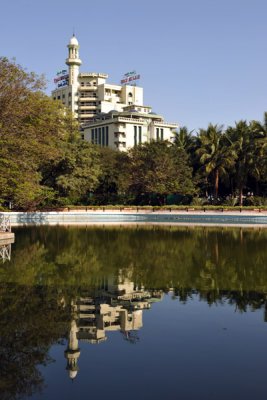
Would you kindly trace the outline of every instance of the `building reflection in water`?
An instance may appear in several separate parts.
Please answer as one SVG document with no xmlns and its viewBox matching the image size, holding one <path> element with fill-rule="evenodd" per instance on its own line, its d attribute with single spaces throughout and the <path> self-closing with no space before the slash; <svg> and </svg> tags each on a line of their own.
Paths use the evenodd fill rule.
<svg viewBox="0 0 267 400">
<path fill-rule="evenodd" d="M 112 277 L 106 278 L 92 296 L 85 293 L 83 297 L 79 297 L 77 300 L 72 302 L 73 317 L 69 334 L 68 342 L 68 346 L 64 353 L 67 360 L 67 368 L 71 380 L 75 378 L 78 372 L 78 359 L 80 355 L 79 341 L 84 341 L 93 344 L 97 344 L 107 340 L 106 331 L 120 331 L 125 339 L 131 343 L 135 343 L 139 340 L 137 332 L 143 325 L 143 310 L 149 309 L 152 303 L 163 298 L 163 290 L 145 290 L 145 288 L 136 286 L 129 278 L 122 278 L 121 274 L 118 278 Z"/>
</svg>

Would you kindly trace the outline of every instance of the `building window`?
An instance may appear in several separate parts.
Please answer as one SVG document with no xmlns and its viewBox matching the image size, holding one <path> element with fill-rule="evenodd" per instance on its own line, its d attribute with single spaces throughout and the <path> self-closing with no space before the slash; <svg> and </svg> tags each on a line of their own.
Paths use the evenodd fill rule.
<svg viewBox="0 0 267 400">
<path fill-rule="evenodd" d="M 57 96 L 57 99 L 60 100 L 60 96 Z"/>
<path fill-rule="evenodd" d="M 159 141 L 159 128 L 156 128 L 156 140 Z"/>
<path fill-rule="evenodd" d="M 95 129 L 95 142 L 93 143 L 97 144 L 98 142 L 97 133 L 97 129 Z"/>
<path fill-rule="evenodd" d="M 106 144 L 107 148 L 109 144 L 109 128 L 110 127 L 106 126 Z"/>
<path fill-rule="evenodd" d="M 102 146 L 105 146 L 105 127 L 102 127 Z"/>
<path fill-rule="evenodd" d="M 141 126 L 137 127 L 139 128 L 139 144 L 143 143 L 142 142 L 142 127 Z"/>
<path fill-rule="evenodd" d="M 71 97 L 71 93 L 69 93 L 68 96 Z"/>
<path fill-rule="evenodd" d="M 101 145 L 101 128 L 98 128 L 98 144 Z"/>
<path fill-rule="evenodd" d="M 91 129 L 91 143 L 94 144 L 95 138 L 95 130 L 93 129 Z"/>
<path fill-rule="evenodd" d="M 161 127 L 160 132 L 161 140 L 164 140 L 164 131 Z"/>
<path fill-rule="evenodd" d="M 137 126 L 134 126 L 134 146 L 137 146 Z"/>
<path fill-rule="evenodd" d="M 65 94 L 64 95 L 63 93 L 62 98 L 65 99 Z"/>
</svg>

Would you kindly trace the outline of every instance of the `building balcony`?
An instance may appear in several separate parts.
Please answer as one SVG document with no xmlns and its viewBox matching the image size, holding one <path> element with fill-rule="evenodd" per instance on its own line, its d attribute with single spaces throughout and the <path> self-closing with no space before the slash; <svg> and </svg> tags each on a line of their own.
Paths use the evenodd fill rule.
<svg viewBox="0 0 267 400">
<path fill-rule="evenodd" d="M 160 121 L 156 121 L 153 123 L 154 127 L 163 127 L 175 129 L 179 127 L 179 124 L 177 123 L 169 123 Z"/>
<path fill-rule="evenodd" d="M 81 104 L 80 106 L 80 110 L 96 110 L 97 108 L 97 106 L 95 105 L 86 106 Z"/>
<path fill-rule="evenodd" d="M 79 78 L 102 78 L 106 79 L 108 78 L 108 74 L 102 73 L 90 72 L 86 72 L 88 73 L 81 73 L 79 74 Z"/>
<path fill-rule="evenodd" d="M 79 101 L 81 102 L 96 101 L 96 97 L 91 97 L 85 96 L 87 97 L 79 97 Z"/>
<path fill-rule="evenodd" d="M 95 115 L 95 114 L 89 112 L 85 114 L 79 114 L 79 119 L 82 120 L 86 119 L 90 119 L 96 116 Z"/>
<path fill-rule="evenodd" d="M 97 90 L 97 86 L 80 86 L 79 89 L 80 93 L 81 92 L 96 91 Z"/>
</svg>

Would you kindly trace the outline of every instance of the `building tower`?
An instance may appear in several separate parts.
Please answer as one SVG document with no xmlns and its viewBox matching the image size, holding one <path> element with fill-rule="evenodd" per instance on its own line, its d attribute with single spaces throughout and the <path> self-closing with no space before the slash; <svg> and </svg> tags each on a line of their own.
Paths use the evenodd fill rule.
<svg viewBox="0 0 267 400">
<path fill-rule="evenodd" d="M 79 44 L 77 39 L 74 34 L 73 34 L 67 46 L 68 48 L 68 58 L 66 59 L 66 63 L 69 68 L 69 79 L 67 88 L 66 86 L 65 96 L 68 96 L 68 106 L 74 114 L 77 119 L 78 115 L 78 104 L 79 74 L 79 68 L 82 63 L 81 59 L 79 57 Z"/>
<path fill-rule="evenodd" d="M 68 47 L 68 58 L 66 59 L 66 63 L 69 67 L 69 85 L 77 85 L 78 83 L 79 68 L 82 63 L 81 59 L 79 57 L 79 44 L 77 39 L 74 34 L 73 35 L 67 47 Z"/>
<path fill-rule="evenodd" d="M 114 84 L 110 84 L 106 82 L 108 75 L 103 73 L 93 72 L 84 72 L 80 73 L 79 69 L 82 62 L 79 56 L 79 44 L 77 39 L 74 34 L 67 45 L 68 51 L 68 58 L 65 60 L 69 70 L 68 72 L 64 69 L 57 73 L 57 77 L 53 80 L 56 86 L 52 93 L 53 100 L 59 101 L 72 112 L 73 116 L 79 123 L 82 138 L 97 145 L 108 147 L 122 151 L 126 151 L 131 148 L 141 143 L 149 142 L 153 140 L 173 140 L 175 135 L 174 132 L 178 125 L 173 123 L 169 123 L 165 122 L 162 116 L 152 112 L 152 107 L 143 105 L 143 88 L 138 86 L 132 86 L 132 83 L 139 77 L 134 70 L 124 75 L 128 77 L 121 81 L 122 85 Z"/>
<path fill-rule="evenodd" d="M 67 360 L 67 366 L 66 368 L 68 372 L 69 370 L 69 376 L 72 380 L 73 379 L 75 378 L 78 372 L 78 359 L 80 355 L 80 350 L 79 348 L 77 336 L 78 328 L 74 319 L 71 323 L 71 327 L 69 335 L 68 347 L 65 351 L 64 353 L 65 357 Z"/>
</svg>

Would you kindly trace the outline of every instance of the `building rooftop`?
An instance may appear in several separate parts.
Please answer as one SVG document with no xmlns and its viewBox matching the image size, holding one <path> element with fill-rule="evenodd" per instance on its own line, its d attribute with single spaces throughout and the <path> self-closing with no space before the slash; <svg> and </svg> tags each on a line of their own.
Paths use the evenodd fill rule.
<svg viewBox="0 0 267 400">
<path fill-rule="evenodd" d="M 79 73 L 79 77 L 81 78 L 92 77 L 96 77 L 103 78 L 107 79 L 108 78 L 108 74 L 102 73 L 91 72 L 88 72 L 84 73 Z"/>
</svg>

